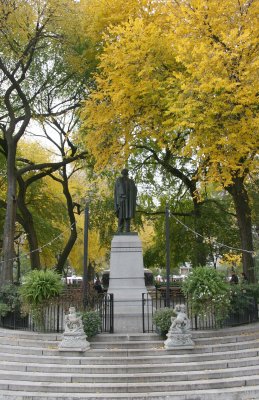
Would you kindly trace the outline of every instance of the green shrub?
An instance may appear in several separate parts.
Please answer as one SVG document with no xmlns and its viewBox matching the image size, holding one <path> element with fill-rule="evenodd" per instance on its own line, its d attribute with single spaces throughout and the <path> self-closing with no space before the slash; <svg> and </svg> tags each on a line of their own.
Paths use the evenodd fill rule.
<svg viewBox="0 0 259 400">
<path fill-rule="evenodd" d="M 228 316 L 230 309 L 230 285 L 226 280 L 224 275 L 215 269 L 210 267 L 195 267 L 182 284 L 182 290 L 188 300 L 188 304 L 192 311 L 195 315 L 205 316 L 212 312 L 213 312 L 218 323 Z"/>
<path fill-rule="evenodd" d="M 20 289 L 20 294 L 23 302 L 34 305 L 38 305 L 45 301 L 57 296 L 61 293 L 63 286 L 60 275 L 52 270 L 45 270 L 47 271 L 39 270 L 33 270 L 26 275 L 23 283 Z"/>
<path fill-rule="evenodd" d="M 242 292 L 243 293 L 254 298 L 258 301 L 259 301 L 259 284 L 257 283 L 241 283 L 240 285 L 235 285 L 235 287 L 230 288 L 232 289 L 232 290 L 236 288 L 236 286 L 238 286 Z"/>
<path fill-rule="evenodd" d="M 23 307 L 23 311 L 24 310 L 31 313 L 34 321 L 36 325 L 39 330 L 44 330 L 44 306 L 54 298 L 58 296 L 61 292 L 63 288 L 63 284 L 61 278 L 59 274 L 51 270 L 34 270 L 25 275 L 24 281 L 22 285 L 19 290 Z"/>
<path fill-rule="evenodd" d="M 20 301 L 19 296 L 18 289 L 17 285 L 11 284 L 5 284 L 7 285 L 3 285 L 0 289 L 0 317 L 4 317 L 10 312 L 16 311 L 20 309 Z"/>
<path fill-rule="evenodd" d="M 243 313 L 247 311 L 251 306 L 254 306 L 256 300 L 257 302 L 258 300 L 258 284 L 251 284 L 245 283 L 247 284 L 243 284 L 231 285 L 230 290 L 231 311 L 235 313 Z"/>
<path fill-rule="evenodd" d="M 84 331 L 87 337 L 92 337 L 94 336 L 100 331 L 101 327 L 101 318 L 98 312 L 96 311 L 86 311 L 81 313 L 82 317 L 83 327 L 84 327 Z"/>
<path fill-rule="evenodd" d="M 5 317 L 8 313 L 9 312 L 11 311 L 10 306 L 9 306 L 6 304 L 1 302 L 0 305 L 0 317 Z"/>
<path fill-rule="evenodd" d="M 162 336 L 165 336 L 168 331 L 169 331 L 171 324 L 171 317 L 176 316 L 176 315 L 173 309 L 171 308 L 165 307 L 165 308 L 155 311 L 153 318 L 153 323 L 155 324 Z"/>
</svg>

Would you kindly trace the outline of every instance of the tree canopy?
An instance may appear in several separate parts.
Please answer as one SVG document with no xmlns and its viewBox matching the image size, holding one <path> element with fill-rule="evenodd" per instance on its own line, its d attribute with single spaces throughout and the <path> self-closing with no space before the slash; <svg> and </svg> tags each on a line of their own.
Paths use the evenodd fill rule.
<svg viewBox="0 0 259 400">
<path fill-rule="evenodd" d="M 135 149 L 149 142 L 149 146 L 158 148 L 163 152 L 183 158 L 198 169 L 196 175 L 200 182 L 215 182 L 230 193 L 235 204 L 243 251 L 243 260 L 246 272 L 253 281 L 251 210 L 245 184 L 251 175 L 256 174 L 258 166 L 257 154 L 259 141 L 258 120 L 258 28 L 257 19 L 259 6 L 257 1 L 243 2 L 230 0 L 223 3 L 217 1 L 194 0 L 190 1 L 149 2 L 149 7 L 140 2 L 139 8 L 142 12 L 137 15 L 131 13 L 127 21 L 114 24 L 110 21 L 103 35 L 103 46 L 98 70 L 94 76 L 96 85 L 85 103 L 82 115 L 87 146 L 91 149 L 96 159 L 96 168 L 113 167 L 122 164 Z"/>
<path fill-rule="evenodd" d="M 184 154 L 193 155 L 199 160 L 200 172 L 206 179 L 210 178 L 226 186 L 232 182 L 233 174 L 247 174 L 247 170 L 255 171 L 257 160 L 255 156 L 259 144 L 258 121 L 258 26 L 257 22 L 258 10 L 258 2 L 227 1 L 223 3 L 194 0 L 190 2 L 160 2 L 156 9 L 147 9 L 145 14 L 132 17 L 120 24 L 113 24 L 111 19 L 103 37 L 103 51 L 100 56 L 100 65 L 95 75 L 96 89 L 92 91 L 90 99 L 86 101 L 83 115 L 85 121 L 87 143 L 93 150 L 98 164 L 107 165 L 111 159 L 118 162 L 118 155 L 125 159 L 132 145 L 145 137 L 149 137 L 165 146 L 172 147 L 176 136 L 180 134 L 185 137 L 181 150 Z"/>
<path fill-rule="evenodd" d="M 82 199 L 94 186 L 94 196 L 91 205 L 91 229 L 89 260 L 99 263 L 103 262 L 110 238 L 115 228 L 115 219 L 112 203 L 112 184 L 119 169 L 125 165 L 130 166 L 139 186 L 144 183 L 154 188 L 146 193 L 140 192 L 136 226 L 146 228 L 147 236 L 143 234 L 148 262 L 162 259 L 161 249 L 164 238 L 163 217 L 155 221 L 149 217 L 157 206 L 164 209 L 166 202 L 170 204 L 171 213 L 186 222 L 197 233 L 194 237 L 173 219 L 171 225 L 175 242 L 171 245 L 174 265 L 181 263 L 185 257 L 195 265 L 203 265 L 214 257 L 215 243 L 220 242 L 242 249 L 244 269 L 250 280 L 254 280 L 252 223 L 257 189 L 259 131 L 258 127 L 259 59 L 258 1 L 228 0 L 221 2 L 217 0 L 134 0 L 127 2 L 120 0 L 11 0 L 0 4 L 0 223 L 0 231 L 3 238 L 0 282 L 11 280 L 15 231 L 15 221 L 24 226 L 30 220 L 30 244 L 31 263 L 38 268 L 43 257 L 52 261 L 58 254 L 59 260 L 56 266 L 61 270 L 69 255 L 79 264 L 82 254 L 78 249 L 82 243 L 82 214 L 76 215 L 82 208 Z M 55 255 L 49 254 L 46 248 L 40 256 L 37 251 L 48 236 L 47 231 L 58 234 L 65 227 L 75 226 L 77 221 L 79 229 L 67 232 L 55 245 Z M 21 140 L 29 131 L 36 144 L 38 136 L 45 136 L 55 148 L 55 156 L 51 160 L 42 149 Z M 53 193 L 59 193 L 50 208 L 49 203 Z M 180 242 L 183 235 L 188 239 L 188 244 Z M 49 220 L 43 221 L 49 209 Z M 210 242 L 204 243 L 203 237 L 209 238 Z"/>
</svg>

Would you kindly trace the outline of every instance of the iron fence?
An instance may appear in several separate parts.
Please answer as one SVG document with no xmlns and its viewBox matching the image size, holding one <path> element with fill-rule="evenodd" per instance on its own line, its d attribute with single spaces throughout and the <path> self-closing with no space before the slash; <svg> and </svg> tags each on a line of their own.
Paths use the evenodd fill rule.
<svg viewBox="0 0 259 400">
<path fill-rule="evenodd" d="M 12 312 L 1 318 L 0 322 L 0 326 L 9 329 L 17 329 L 31 331 L 51 332 L 62 333 L 65 327 L 65 316 L 71 306 L 75 307 L 77 311 L 83 311 L 83 307 L 82 300 L 78 297 L 65 295 L 54 302 L 56 303 L 47 304 L 42 311 L 42 317 L 43 325 L 36 325 L 31 314 L 24 316 L 18 311 Z M 103 332 L 113 333 L 114 329 L 113 304 L 113 295 L 106 293 L 96 297 L 94 304 L 91 304 L 91 309 L 99 313 L 101 320 L 101 326 L 100 331 Z"/>
<path fill-rule="evenodd" d="M 153 322 L 153 317 L 155 312 L 166 307 L 174 308 L 178 304 L 185 304 L 190 322 L 192 330 L 205 330 L 221 328 L 252 323 L 258 321 L 258 307 L 257 300 L 252 297 L 246 297 L 244 294 L 244 302 L 245 306 L 231 311 L 227 318 L 220 322 L 220 323 L 216 320 L 214 311 L 212 305 L 210 310 L 205 316 L 194 314 L 188 304 L 188 302 L 181 292 L 182 291 L 170 289 L 170 304 L 166 305 L 166 299 L 165 294 L 159 290 L 152 291 L 142 294 L 142 310 L 143 332 L 145 333 L 158 331 Z"/>
<path fill-rule="evenodd" d="M 174 291 L 172 288 L 170 291 L 170 304 L 167 304 L 166 295 L 166 291 L 161 291 L 156 289 L 147 293 L 142 293 L 142 315 L 143 329 L 143 333 L 154 332 L 156 331 L 156 327 L 153 323 L 153 317 L 155 312 L 166 307 L 174 308 L 176 304 L 185 304 L 185 299 L 183 295 L 180 291 Z"/>
<path fill-rule="evenodd" d="M 64 331 L 64 324 L 65 316 L 68 312 L 69 307 L 74 306 L 77 311 L 83 311 L 82 299 L 79 292 L 73 293 L 69 291 L 57 301 L 55 303 L 46 305 L 43 310 L 43 314 L 44 326 L 36 326 L 31 315 L 23 316 L 18 310 L 10 313 L 0 319 L 0 326 L 10 329 L 17 329 L 33 331 L 52 332 L 60 333 Z M 142 294 L 142 310 L 143 332 L 156 332 L 156 327 L 153 323 L 154 312 L 167 306 L 173 309 L 177 304 L 186 304 L 188 316 L 193 330 L 203 330 L 219 328 L 219 324 L 217 323 L 213 309 L 205 316 L 197 315 L 193 313 L 181 291 L 177 287 L 177 290 L 170 290 L 170 304 L 167 305 L 166 300 L 165 292 L 160 290 L 155 290 Z M 220 323 L 220 327 L 227 327 L 251 323 L 258 321 L 258 309 L 257 300 L 253 297 L 244 295 L 245 301 L 245 306 L 234 309 L 226 319 Z M 89 305 L 91 309 L 99 313 L 101 320 L 101 332 L 114 333 L 114 305 L 113 294 L 104 293 L 97 296 Z"/>
</svg>

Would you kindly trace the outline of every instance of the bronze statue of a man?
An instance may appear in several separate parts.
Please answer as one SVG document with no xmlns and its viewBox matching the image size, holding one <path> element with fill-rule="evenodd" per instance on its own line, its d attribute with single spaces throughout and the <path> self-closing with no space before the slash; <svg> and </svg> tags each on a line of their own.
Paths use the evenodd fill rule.
<svg viewBox="0 0 259 400">
<path fill-rule="evenodd" d="M 114 196 L 115 208 L 115 212 L 118 218 L 118 232 L 123 232 L 124 226 L 125 224 L 125 231 L 130 233 L 130 220 L 134 217 L 136 208 L 137 188 L 133 180 L 128 177 L 128 170 L 124 168 L 121 172 L 121 177 L 117 178 L 115 185 Z"/>
</svg>

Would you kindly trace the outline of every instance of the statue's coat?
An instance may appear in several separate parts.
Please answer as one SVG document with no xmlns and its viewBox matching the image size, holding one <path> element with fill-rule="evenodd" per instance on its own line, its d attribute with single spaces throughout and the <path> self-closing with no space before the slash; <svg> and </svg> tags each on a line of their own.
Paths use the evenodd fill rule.
<svg viewBox="0 0 259 400">
<path fill-rule="evenodd" d="M 119 219 L 129 219 L 134 217 L 136 208 L 137 188 L 133 180 L 125 176 L 117 178 L 115 185 L 114 196 L 115 206 L 115 210 L 116 214 Z"/>
</svg>

